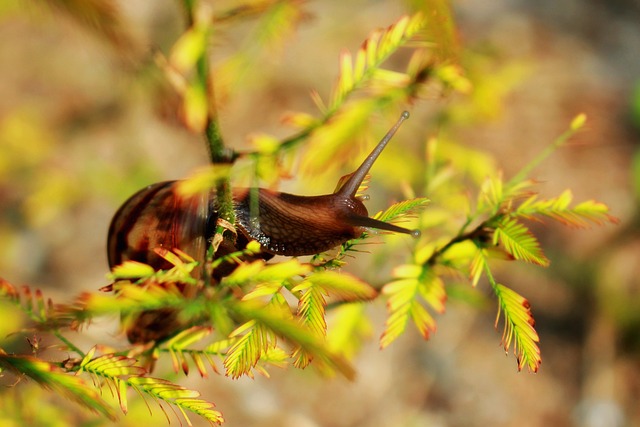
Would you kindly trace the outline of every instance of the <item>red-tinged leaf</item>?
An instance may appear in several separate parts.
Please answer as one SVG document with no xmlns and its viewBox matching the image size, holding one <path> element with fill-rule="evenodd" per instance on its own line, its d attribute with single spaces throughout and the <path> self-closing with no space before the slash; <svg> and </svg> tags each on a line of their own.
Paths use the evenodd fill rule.
<svg viewBox="0 0 640 427">
<path fill-rule="evenodd" d="M 502 345 L 507 353 L 512 346 L 518 363 L 518 371 L 526 367 L 532 372 L 537 372 L 541 363 L 540 349 L 537 344 L 539 341 L 539 337 L 535 329 L 535 322 L 532 315 L 529 302 L 523 297 L 506 286 L 499 284 L 495 284 L 494 289 L 499 301 L 500 307 L 496 319 L 496 328 L 499 321 L 501 311 L 504 316 L 504 327 L 502 339 Z"/>
<path fill-rule="evenodd" d="M 605 204 L 590 200 L 581 203 L 574 207 L 573 211 L 579 216 L 597 225 L 602 225 L 607 222 L 616 224 L 619 223 L 619 219 L 609 214 L 609 208 Z"/>
<path fill-rule="evenodd" d="M 422 336 L 425 340 L 429 338 L 431 333 L 436 330 L 436 324 L 434 319 L 422 305 L 414 303 L 411 308 L 411 316 L 415 325 Z"/>
<path fill-rule="evenodd" d="M 200 354 L 193 352 L 191 356 L 195 365 L 198 370 L 199 373 L 202 378 L 208 378 L 208 373 L 206 367 L 202 358 Z"/>
<path fill-rule="evenodd" d="M 327 347 L 325 342 L 314 335 L 308 333 L 308 329 L 301 325 L 299 321 L 283 316 L 279 311 L 262 306 L 253 302 L 247 302 L 237 303 L 227 302 L 229 309 L 242 318 L 248 318 L 255 322 L 264 326 L 270 333 L 282 338 L 292 345 L 302 347 L 304 351 L 313 355 L 316 366 L 337 371 L 344 375 L 347 379 L 352 379 L 355 374 L 353 368 L 342 356 L 332 353 Z"/>
<path fill-rule="evenodd" d="M 532 219 L 536 219 L 536 216 L 544 216 L 555 220 L 567 226 L 578 228 L 587 228 L 593 224 L 598 225 L 602 225 L 607 222 L 612 223 L 617 223 L 619 219 L 609 214 L 609 208 L 604 204 L 591 200 L 580 203 L 574 207 L 570 206 L 573 196 L 570 190 L 565 190 L 562 194 L 555 198 L 544 200 L 539 200 L 536 195 L 532 196 L 522 203 L 514 212 L 515 215 Z"/>
<path fill-rule="evenodd" d="M 371 285 L 348 273 L 325 270 L 314 274 L 308 277 L 307 281 L 315 287 L 322 289 L 325 293 L 342 301 L 355 301 L 370 300 L 376 297 L 378 292 Z"/>
<path fill-rule="evenodd" d="M 253 321 L 248 321 L 242 328 L 246 331 L 234 344 L 229 350 L 223 363 L 225 367 L 227 376 L 236 379 L 243 375 L 250 374 L 251 369 L 255 366 L 263 353 L 272 346 L 268 330 L 262 325 Z M 237 329 L 231 336 L 238 336 Z"/>
<path fill-rule="evenodd" d="M 340 57 L 339 66 L 339 75 L 328 107 L 329 111 L 337 109 L 353 91 L 361 87 L 370 80 L 381 65 L 390 55 L 406 44 L 417 34 L 422 30 L 426 22 L 422 14 L 418 13 L 410 17 L 406 15 L 386 29 L 374 31 L 362 44 L 355 56 L 355 62 L 350 52 L 343 52 Z"/>
<path fill-rule="evenodd" d="M 407 265 L 398 267 L 394 271 L 395 280 L 384 286 L 382 292 L 389 297 L 387 305 L 389 316 L 386 322 L 385 330 L 380 339 L 381 348 L 387 347 L 405 331 L 407 324 L 410 318 L 422 336 L 427 339 L 436 328 L 436 324 L 433 318 L 422 304 L 421 299 L 435 311 L 441 313 L 444 309 L 444 304 L 446 297 L 442 280 L 430 270 L 428 266 Z"/>
<path fill-rule="evenodd" d="M 41 386 L 76 402 L 82 406 L 95 412 L 102 414 L 112 420 L 115 420 L 115 415 L 112 409 L 101 397 L 96 389 L 84 381 L 81 377 L 65 373 L 61 369 L 54 365 L 31 356 L 13 355 L 9 355 L 0 348 L 0 369 L 6 369 L 11 371 L 18 375 L 27 377 L 35 381 Z"/>
<path fill-rule="evenodd" d="M 536 237 L 529 231 L 527 227 L 517 221 L 516 219 L 508 217 L 503 217 L 498 224 L 494 234 L 494 244 L 501 243 L 509 254 L 513 255 L 515 259 L 521 260 L 543 266 L 549 266 L 549 261 L 544 254 Z"/>
<path fill-rule="evenodd" d="M 299 301 L 297 314 L 304 326 L 308 327 L 313 334 L 319 337 L 324 337 L 326 334 L 326 330 L 327 326 L 325 318 L 325 308 L 326 304 L 325 295 L 323 289 L 317 286 L 312 286 L 304 291 Z"/>
<path fill-rule="evenodd" d="M 328 329 L 327 338 L 327 343 L 331 351 L 344 355 L 347 359 L 351 360 L 364 343 L 364 341 L 372 335 L 373 329 L 370 321 L 365 312 L 367 304 L 358 302 L 343 304 L 332 311 L 331 325 Z"/>
</svg>

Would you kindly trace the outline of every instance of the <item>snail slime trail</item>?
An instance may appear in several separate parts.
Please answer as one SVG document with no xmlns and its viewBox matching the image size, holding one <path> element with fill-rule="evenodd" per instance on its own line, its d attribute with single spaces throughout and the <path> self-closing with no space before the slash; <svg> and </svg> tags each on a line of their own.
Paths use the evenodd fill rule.
<svg viewBox="0 0 640 427">
<path fill-rule="evenodd" d="M 261 253 L 243 260 L 269 259 L 275 255 L 294 256 L 312 255 L 329 250 L 361 235 L 367 227 L 418 236 L 419 232 L 370 218 L 361 198 L 356 196 L 357 190 L 376 160 L 409 114 L 405 112 L 355 171 L 341 179 L 344 183 L 331 194 L 315 196 L 302 196 L 259 188 L 236 188 L 232 190 L 235 208 L 237 236 L 235 242 L 224 241 L 216 251 L 214 258 L 243 250 L 251 239 L 260 243 Z M 218 216 L 218 205 L 215 191 L 188 197 L 182 196 L 177 190 L 178 181 L 167 181 L 151 185 L 136 193 L 123 204 L 113 217 L 108 233 L 107 250 L 110 269 L 128 260 L 147 264 L 158 270 L 172 268 L 171 264 L 157 254 L 154 249 L 161 248 L 168 250 L 178 249 L 188 254 L 201 264 L 205 261 L 206 249 L 214 235 Z M 179 330 L 177 316 L 169 310 L 143 311 L 126 332 L 132 343 L 160 340 L 168 337 Z M 215 268 L 211 283 L 215 283 L 235 269 L 235 264 L 226 263 Z M 177 284 L 182 292 L 194 286 Z M 200 267 L 195 273 L 197 279 L 205 269 Z"/>
</svg>

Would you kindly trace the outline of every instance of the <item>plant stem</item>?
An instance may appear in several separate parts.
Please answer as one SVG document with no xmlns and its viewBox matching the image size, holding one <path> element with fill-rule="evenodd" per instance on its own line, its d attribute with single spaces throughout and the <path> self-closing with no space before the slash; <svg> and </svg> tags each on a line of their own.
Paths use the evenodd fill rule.
<svg viewBox="0 0 640 427">
<path fill-rule="evenodd" d="M 61 341 L 72 351 L 76 353 L 81 357 L 84 358 L 86 354 L 82 351 L 70 341 L 65 337 L 64 337 L 60 331 L 56 329 L 56 330 L 53 331 L 54 335 Z"/>
<path fill-rule="evenodd" d="M 505 188 L 510 188 L 526 179 L 532 171 L 548 157 L 567 142 L 580 128 L 571 126 L 571 128 L 567 130 L 553 141 L 552 143 L 546 146 L 544 150 L 540 153 L 521 169 L 505 186 Z"/>
<path fill-rule="evenodd" d="M 208 52 L 205 47 L 196 63 L 195 84 L 199 86 L 200 90 L 206 94 L 207 102 L 207 118 L 204 132 L 205 142 L 207 146 L 210 161 L 213 165 L 233 163 L 238 156 L 225 146 L 219 124 L 214 93 L 213 80 L 211 79 Z M 215 185 L 217 204 L 218 218 L 229 224 L 235 224 L 236 219 L 234 210 L 230 180 L 228 176 L 218 180 Z M 187 25 L 191 28 L 197 25 L 206 25 L 208 34 L 213 21 L 206 16 L 197 16 L 199 12 L 207 16 L 206 10 L 198 9 L 198 0 L 182 0 L 186 16 Z M 234 233 L 224 233 L 225 227 L 219 224 L 216 227 L 216 231 L 211 243 L 215 243 L 213 250 L 207 251 L 207 265 L 211 265 L 217 248 L 223 238 L 235 239 Z M 210 276 L 205 274 L 205 282 L 210 281 Z"/>
<path fill-rule="evenodd" d="M 484 221 L 472 230 L 468 232 L 463 232 L 468 224 L 468 222 L 462 227 L 460 232 L 448 242 L 443 246 L 439 249 L 435 250 L 431 255 L 424 263 L 424 265 L 433 265 L 437 260 L 441 256 L 448 250 L 453 246 L 458 243 L 468 240 L 472 240 L 480 237 L 485 234 L 485 228 L 488 222 L 489 221 Z"/>
</svg>

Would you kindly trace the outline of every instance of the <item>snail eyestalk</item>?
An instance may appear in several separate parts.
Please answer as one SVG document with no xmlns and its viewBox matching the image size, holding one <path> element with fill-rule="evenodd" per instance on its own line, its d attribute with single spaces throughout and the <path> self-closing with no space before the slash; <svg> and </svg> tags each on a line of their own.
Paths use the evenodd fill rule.
<svg viewBox="0 0 640 427">
<path fill-rule="evenodd" d="M 362 182 L 376 160 L 404 121 L 409 118 L 409 111 L 404 111 L 396 123 L 387 133 L 356 171 L 352 173 L 346 183 L 340 188 L 339 192 L 344 195 L 355 196 L 356 193 Z"/>
</svg>

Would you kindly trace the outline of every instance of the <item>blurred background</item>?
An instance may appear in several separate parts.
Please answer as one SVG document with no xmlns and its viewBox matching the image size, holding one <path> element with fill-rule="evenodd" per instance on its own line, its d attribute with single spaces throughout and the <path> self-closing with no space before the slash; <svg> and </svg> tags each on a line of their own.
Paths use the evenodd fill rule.
<svg viewBox="0 0 640 427">
<path fill-rule="evenodd" d="M 444 315 L 438 316 L 438 332 L 425 343 L 412 330 L 383 352 L 375 340 L 383 330 L 384 303 L 372 304 L 373 336 L 355 361 L 359 375 L 353 383 L 339 378 L 325 380 L 312 371 L 271 370 L 272 378 L 231 380 L 221 376 L 180 380 L 217 404 L 230 426 L 625 426 L 640 425 L 640 156 L 640 5 L 635 0 L 501 1 L 475 2 L 460 0 L 451 2 L 463 64 L 475 89 L 463 102 L 440 96 L 418 102 L 388 156 L 423 156 L 427 139 L 442 132 L 442 114 L 447 114 L 446 137 L 493 156 L 507 178 L 556 138 L 579 112 L 587 113 L 587 128 L 533 172 L 543 196 L 551 197 L 570 187 L 578 201 L 592 198 L 607 204 L 621 224 L 576 231 L 554 225 L 537 229 L 552 267 L 545 269 L 522 265 L 500 267 L 500 278 L 530 300 L 541 340 L 543 363 L 539 374 L 518 373 L 513 355 L 506 357 L 499 345 L 501 332 L 494 329 L 495 304 L 477 307 L 452 298 Z M 177 1 L 117 2 L 122 20 L 116 20 L 115 9 L 104 7 L 100 29 L 74 18 L 68 9 L 82 2 L 5 0 L 0 8 L 0 276 L 17 285 L 37 286 L 55 301 L 63 302 L 82 291 L 93 291 L 107 283 L 106 234 L 112 214 L 129 195 L 151 182 L 185 177 L 209 158 L 201 137 L 184 129 L 177 114 L 179 101 L 146 49 L 168 52 L 185 27 Z M 248 135 L 263 131 L 281 137 L 293 133 L 280 122 L 287 111 L 317 112 L 308 93 L 314 88 L 326 99 L 337 74 L 340 50 L 354 51 L 373 29 L 390 25 L 407 10 L 401 1 L 304 2 L 305 15 L 298 28 L 280 47 L 260 54 L 236 87 L 221 100 L 220 121 L 227 143 L 237 148 L 247 148 Z M 370 211 L 377 211 L 403 195 L 387 190 L 418 177 L 420 170 L 390 174 L 381 165 L 373 175 Z M 251 46 L 254 26 L 242 23 L 217 34 L 211 48 L 215 65 L 236 51 Z M 375 245 L 369 254 L 360 254 L 348 268 L 379 285 L 388 278 L 388 266 L 370 266 L 380 260 Z M 315 181 L 301 175 L 281 184 L 291 191 L 311 195 L 333 190 L 336 177 Z M 99 321 L 86 332 L 85 343 L 121 341 L 114 321 Z M 60 424 L 43 414 L 34 425 L 79 425 L 92 417 L 71 404 Z M 132 405 L 130 416 L 120 418 L 119 425 L 137 425 L 148 416 L 144 404 Z M 24 400 L 4 400 L 26 407 L 51 396 L 32 389 Z M 16 322 L 7 310 L 1 314 L 0 336 L 15 330 Z M 388 180 L 386 189 L 376 193 L 375 181 Z"/>
</svg>

